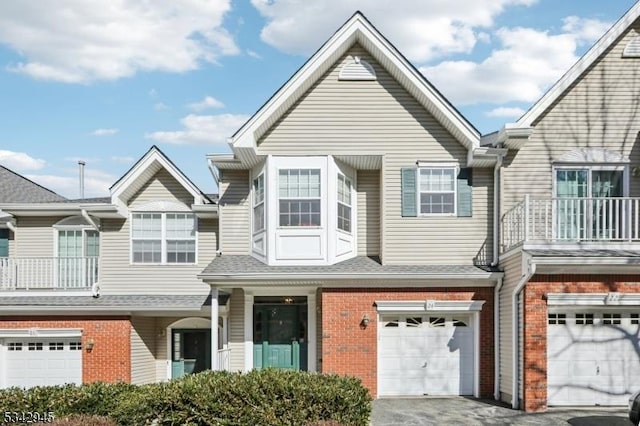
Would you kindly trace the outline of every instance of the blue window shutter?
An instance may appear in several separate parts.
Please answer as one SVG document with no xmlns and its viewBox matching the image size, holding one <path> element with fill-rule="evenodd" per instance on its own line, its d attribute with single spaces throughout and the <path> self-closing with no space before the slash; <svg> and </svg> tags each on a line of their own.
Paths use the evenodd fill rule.
<svg viewBox="0 0 640 426">
<path fill-rule="evenodd" d="M 0 257 L 8 257 L 8 252 L 9 234 L 9 230 L 7 229 L 0 229 Z"/>
<path fill-rule="evenodd" d="M 472 181 L 472 168 L 461 168 L 457 178 L 457 217 L 472 217 L 472 194 L 473 190 Z"/>
<path fill-rule="evenodd" d="M 414 166 L 413 168 L 401 168 L 401 211 L 403 217 L 417 217 L 417 191 L 416 180 L 417 170 Z"/>
</svg>

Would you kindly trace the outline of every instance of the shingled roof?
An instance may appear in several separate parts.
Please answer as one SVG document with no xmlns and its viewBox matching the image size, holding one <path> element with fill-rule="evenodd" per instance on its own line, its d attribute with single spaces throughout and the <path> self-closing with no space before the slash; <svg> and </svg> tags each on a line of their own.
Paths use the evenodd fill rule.
<svg viewBox="0 0 640 426">
<path fill-rule="evenodd" d="M 0 203 L 29 203 L 58 202 L 65 201 L 65 198 L 50 190 L 5 167 L 0 165 Z"/>
</svg>

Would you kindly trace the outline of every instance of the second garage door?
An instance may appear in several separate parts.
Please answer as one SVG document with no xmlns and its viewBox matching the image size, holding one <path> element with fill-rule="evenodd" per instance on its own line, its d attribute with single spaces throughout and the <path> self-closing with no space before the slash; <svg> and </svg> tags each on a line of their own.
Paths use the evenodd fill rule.
<svg viewBox="0 0 640 426">
<path fill-rule="evenodd" d="M 472 395 L 474 388 L 474 338 L 470 315 L 427 315 L 387 315 L 381 316 L 378 347 L 379 396 L 463 395 Z"/>
<path fill-rule="evenodd" d="M 569 312 L 557 311 L 548 314 L 547 343 L 547 359 L 548 405 L 626 405 L 630 394 L 640 388 L 640 342 L 639 338 L 640 320 L 638 313 L 617 311 L 601 312 Z"/>
<path fill-rule="evenodd" d="M 6 339 L 0 347 L 4 353 L 4 387 L 16 386 L 21 387 L 29 387 L 46 385 L 77 384 L 82 384 L 82 349 L 80 339 L 56 338 L 52 339 Z"/>
</svg>

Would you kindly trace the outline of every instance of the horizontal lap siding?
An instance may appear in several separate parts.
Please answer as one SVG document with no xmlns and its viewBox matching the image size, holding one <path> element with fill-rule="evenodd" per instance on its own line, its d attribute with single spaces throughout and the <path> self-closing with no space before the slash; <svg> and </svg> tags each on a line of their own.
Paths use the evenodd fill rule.
<svg viewBox="0 0 640 426">
<path fill-rule="evenodd" d="M 51 257 L 55 255 L 54 242 L 54 232 L 52 225 L 65 218 L 63 217 L 17 217 L 17 231 L 14 236 L 13 247 L 10 248 L 11 255 L 17 257 Z"/>
<path fill-rule="evenodd" d="M 177 201 L 189 207 L 193 204 L 193 196 L 165 169 L 161 169 L 135 194 L 131 198 L 128 203 L 130 208 L 134 209 L 148 202 L 164 200 L 169 201 Z"/>
<path fill-rule="evenodd" d="M 511 150 L 505 162 L 504 179 L 504 211 L 523 198 L 526 193 L 541 197 L 552 196 L 552 162 L 564 154 L 579 148 L 606 148 L 630 157 L 632 168 L 640 162 L 640 147 L 637 140 L 640 129 L 640 109 L 637 102 L 640 97 L 640 58 L 621 58 L 624 47 L 640 29 L 640 25 L 637 21 L 629 32 L 624 35 L 589 69 L 559 99 L 534 125 L 535 129 L 527 144 L 517 152 Z M 630 181 L 630 196 L 640 197 L 640 186 L 633 177 Z"/>
<path fill-rule="evenodd" d="M 249 254 L 250 240 L 250 215 L 249 192 L 249 170 L 223 170 L 220 185 L 220 195 L 219 206 L 221 222 L 221 248 L 224 254 L 240 254 L 244 255 Z"/>
<path fill-rule="evenodd" d="M 467 150 L 360 46 L 356 45 L 331 69 L 259 140 L 259 154 L 288 155 L 325 155 L 330 154 L 379 152 L 385 155 L 383 200 L 385 204 L 384 221 L 384 262 L 388 264 L 416 263 L 437 264 L 469 264 L 483 250 L 491 251 L 492 173 L 490 169 L 474 169 L 473 208 L 474 215 L 470 218 L 438 217 L 402 218 L 400 212 L 400 168 L 415 166 L 416 161 L 453 162 L 464 168 L 466 164 Z M 377 75 L 377 81 L 338 81 L 339 70 L 349 55 L 361 57 L 373 66 Z M 370 249 L 359 247 L 359 254 Z"/>
<path fill-rule="evenodd" d="M 131 264 L 130 223 L 128 219 L 106 219 L 102 220 L 100 274 L 101 290 L 103 294 L 207 294 L 210 287 L 196 277 L 214 258 L 217 247 L 217 219 L 198 219 L 198 238 L 197 245 L 198 263 L 194 265 L 151 265 Z M 130 206 L 132 210 L 150 201 L 169 201 L 181 203 L 189 208 L 194 198 L 164 169 L 156 173 L 130 200 Z"/>
<path fill-rule="evenodd" d="M 229 339 L 228 346 L 230 350 L 230 371 L 240 371 L 244 370 L 244 346 L 245 341 L 244 324 L 244 291 L 241 289 L 233 289 L 229 302 L 229 321 L 228 325 L 229 329 Z"/>
<path fill-rule="evenodd" d="M 131 331 L 131 383 L 136 384 L 141 384 L 152 383 L 156 381 L 156 323 L 155 318 L 132 317 L 131 322 L 132 326 Z"/>
<path fill-rule="evenodd" d="M 357 246 L 359 256 L 372 255 L 380 255 L 380 175 L 379 171 L 364 171 L 362 170 L 357 173 Z"/>
<path fill-rule="evenodd" d="M 500 292 L 500 316 L 499 320 L 500 334 L 500 351 L 499 355 L 500 369 L 500 391 L 503 401 L 510 403 L 512 394 L 512 382 L 513 378 L 512 359 L 513 353 L 512 340 L 513 336 L 512 329 L 513 320 L 512 315 L 512 298 L 513 292 L 520 280 L 522 275 L 521 266 L 521 253 L 518 252 L 501 263 L 505 274 L 503 282 L 503 286 Z"/>
</svg>

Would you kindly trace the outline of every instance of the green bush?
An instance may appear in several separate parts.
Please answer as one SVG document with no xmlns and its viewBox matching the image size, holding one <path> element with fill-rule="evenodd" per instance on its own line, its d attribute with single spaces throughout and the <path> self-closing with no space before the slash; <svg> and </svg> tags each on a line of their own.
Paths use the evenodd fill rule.
<svg viewBox="0 0 640 426">
<path fill-rule="evenodd" d="M 56 418 L 77 414 L 101 416 L 108 416 L 121 425 L 143 425 L 147 424 L 170 425 L 307 425 L 311 424 L 344 425 L 368 425 L 371 408 L 371 398 L 359 379 L 334 375 L 266 369 L 253 371 L 246 374 L 208 371 L 163 383 L 138 386 L 123 384 L 110 384 L 98 383 L 79 386 L 40 387 L 24 390 L 14 388 L 0 391 L 0 405 L 16 411 L 54 411 Z"/>
</svg>

